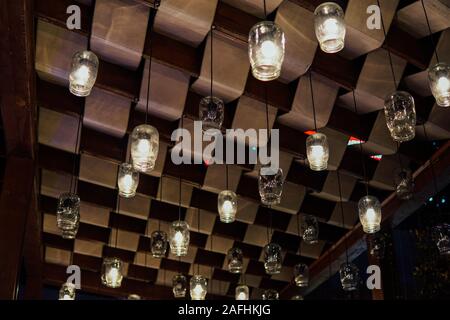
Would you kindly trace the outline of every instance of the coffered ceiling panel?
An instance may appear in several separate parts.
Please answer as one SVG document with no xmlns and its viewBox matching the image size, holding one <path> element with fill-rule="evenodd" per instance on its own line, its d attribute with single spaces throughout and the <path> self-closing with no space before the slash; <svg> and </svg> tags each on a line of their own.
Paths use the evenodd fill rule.
<svg viewBox="0 0 450 320">
<path fill-rule="evenodd" d="M 149 109 L 149 114 L 165 119 L 173 121 L 180 118 L 184 108 L 190 77 L 185 73 L 163 65 L 153 61 L 151 74 L 150 85 Z M 145 113 L 147 100 L 148 76 L 149 60 L 146 60 L 142 81 L 141 80 L 140 98 L 137 107 L 138 110 Z"/>
<path fill-rule="evenodd" d="M 77 149 L 76 145 L 78 124 L 79 124 L 79 119 L 75 117 L 63 114 L 44 108 L 40 108 L 39 127 L 39 138 L 38 136 L 39 143 L 62 150 L 73 152 Z"/>
<path fill-rule="evenodd" d="M 95 2 L 95 8 L 93 20 L 91 43 L 91 48 L 103 59 L 112 63 L 134 70 L 140 65 L 144 45 L 150 10 L 148 6 L 137 4 L 137 2 L 128 0 L 99 0 Z"/>
<path fill-rule="evenodd" d="M 313 21 L 314 17 L 312 12 L 301 7 L 290 1 L 283 1 L 278 9 L 275 21 L 281 28 L 284 32 L 286 41 L 285 50 L 285 55 L 281 73 L 281 77 L 284 81 L 289 82 L 294 80 L 307 71 L 313 60 L 317 46 L 317 41 L 314 34 Z"/>
<path fill-rule="evenodd" d="M 249 68 L 248 54 L 246 45 L 242 43 L 236 43 L 227 38 L 219 32 L 215 32 L 213 42 L 213 79 L 214 83 L 213 88 L 213 95 L 218 97 L 227 102 L 234 100 L 241 96 L 244 90 L 248 74 Z M 193 83 L 192 88 L 194 91 L 204 96 L 210 96 L 210 90 L 211 75 L 210 64 L 210 53 L 211 37 L 208 36 L 203 56 L 202 65 L 199 78 Z"/>
<path fill-rule="evenodd" d="M 279 117 L 278 121 L 283 124 L 301 131 L 311 130 L 314 129 L 314 118 L 312 101 L 311 96 L 311 89 L 309 79 L 309 75 L 305 75 L 300 78 L 291 111 L 286 114 Z M 336 84 L 324 77 L 315 73 L 312 73 L 312 80 L 317 126 L 319 128 L 326 126 L 334 106 L 338 91 L 338 87 Z"/>
<path fill-rule="evenodd" d="M 264 18 L 264 8 L 263 1 L 259 0 L 221 0 L 224 2 L 230 4 L 230 5 L 250 14 L 256 16 L 260 18 Z M 265 0 L 267 14 L 272 13 L 284 0 Z"/>
<path fill-rule="evenodd" d="M 429 33 L 423 8 L 420 0 L 411 3 L 398 11 L 398 20 L 401 27 L 416 37 L 421 38 L 429 35 Z M 447 0 L 424 0 L 425 6 L 430 23 L 431 29 L 433 33 L 438 32 L 450 27 L 450 21 L 448 18 L 450 14 L 450 2 Z"/>
<path fill-rule="evenodd" d="M 161 2 L 158 12 L 156 16 L 154 25 L 155 31 L 168 36 L 172 38 L 190 45 L 196 47 L 202 42 L 210 30 L 218 0 L 166 0 Z"/>
<path fill-rule="evenodd" d="M 349 0 L 345 12 L 346 33 L 344 50 L 342 51 L 342 55 L 348 59 L 353 59 L 379 48 L 380 48 L 384 41 L 384 35 L 382 27 L 379 28 L 369 29 L 368 25 L 368 21 L 374 21 L 369 18 L 374 14 L 373 11 L 368 11 L 369 6 L 378 4 L 376 0 Z M 386 30 L 388 31 L 394 17 L 399 0 L 380 0 L 381 11 L 381 15 L 383 19 Z"/>
</svg>

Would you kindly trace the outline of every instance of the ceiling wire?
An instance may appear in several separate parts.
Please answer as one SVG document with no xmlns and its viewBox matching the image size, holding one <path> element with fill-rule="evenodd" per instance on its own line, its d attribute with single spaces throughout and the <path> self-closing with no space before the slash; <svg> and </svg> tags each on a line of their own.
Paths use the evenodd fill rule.
<svg viewBox="0 0 450 320">
<path fill-rule="evenodd" d="M 430 40 L 433 48 L 437 63 L 439 63 L 440 62 L 435 43 L 433 39 L 433 35 L 430 24 L 427 12 L 423 0 L 421 0 L 422 7 L 424 12 L 427 24 L 428 27 Z"/>
<path fill-rule="evenodd" d="M 312 77 L 312 72 L 310 69 L 309 74 L 310 94 L 311 94 L 312 107 L 314 123 L 314 128 L 315 132 L 318 132 L 317 125 L 316 112 L 315 105 L 313 88 Z"/>
<path fill-rule="evenodd" d="M 337 173 L 338 185 L 339 192 L 340 206 L 341 216 L 342 222 L 342 226 L 345 230 L 346 229 L 345 224 L 345 218 L 343 204 L 342 189 L 341 185 L 340 174 L 338 170 L 335 172 Z M 345 251 L 346 257 L 346 264 L 350 263 L 349 262 L 348 253 L 348 247 L 347 238 L 345 234 L 344 236 Z"/>
</svg>

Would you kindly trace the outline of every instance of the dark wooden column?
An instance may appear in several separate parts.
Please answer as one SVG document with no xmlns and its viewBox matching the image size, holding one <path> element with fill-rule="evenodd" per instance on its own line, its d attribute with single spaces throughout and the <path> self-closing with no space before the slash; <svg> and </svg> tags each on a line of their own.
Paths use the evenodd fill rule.
<svg viewBox="0 0 450 320">
<path fill-rule="evenodd" d="M 32 275 L 32 281 L 27 281 L 34 289 L 25 295 L 29 298 L 39 298 L 41 290 L 42 276 L 39 271 L 42 267 L 42 256 L 40 230 L 40 216 L 36 207 L 35 157 L 36 135 L 36 110 L 35 87 L 34 54 L 34 37 L 33 0 L 16 0 L 14 1 L 0 1 L 0 29 L 2 33 L 0 40 L 0 108 L 2 116 L 6 147 L 6 168 L 0 200 L 0 299 L 13 299 L 17 298 L 18 281 L 22 266 L 26 265 L 26 274 Z"/>
</svg>

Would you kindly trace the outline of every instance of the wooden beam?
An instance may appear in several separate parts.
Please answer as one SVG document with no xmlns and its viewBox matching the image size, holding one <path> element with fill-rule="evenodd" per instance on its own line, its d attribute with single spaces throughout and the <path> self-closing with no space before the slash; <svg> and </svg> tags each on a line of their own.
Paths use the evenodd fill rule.
<svg viewBox="0 0 450 320">
<path fill-rule="evenodd" d="M 5 300 L 17 299 L 17 288 L 22 265 L 22 259 L 23 247 L 27 227 L 27 219 L 33 198 L 34 160 L 12 156 L 7 159 L 6 169 L 0 201 L 0 232 L 1 236 L 0 247 L 0 271 L 0 284 L 0 299 Z M 30 217 L 34 217 L 33 213 Z"/>
</svg>

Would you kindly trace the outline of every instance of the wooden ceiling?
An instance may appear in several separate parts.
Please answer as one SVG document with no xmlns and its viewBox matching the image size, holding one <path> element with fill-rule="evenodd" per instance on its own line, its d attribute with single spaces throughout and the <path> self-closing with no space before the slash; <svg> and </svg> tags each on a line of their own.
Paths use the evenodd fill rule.
<svg viewBox="0 0 450 320">
<path fill-rule="evenodd" d="M 195 264 L 199 264 L 201 273 L 211 279 L 207 298 L 232 298 L 238 278 L 226 271 L 226 251 L 235 244 L 244 250 L 246 280 L 252 291 L 252 298 L 259 299 L 263 289 L 283 290 L 290 283 L 295 262 L 312 263 L 357 224 L 356 203 L 365 192 L 359 146 L 347 146 L 350 136 L 364 140 L 363 153 L 370 193 L 383 201 L 394 190 L 392 174 L 398 166 L 398 157 L 415 171 L 432 155 L 433 146 L 424 139 L 423 124 L 432 140 L 449 140 L 448 111 L 436 106 L 426 84 L 426 70 L 434 61 L 430 37 L 422 33 L 423 17 L 416 12 L 420 1 L 381 1 L 388 31 L 386 40 L 380 30 L 368 31 L 365 27 L 365 13 L 358 11 L 377 1 L 361 0 L 338 1 L 346 11 L 347 32 L 346 49 L 339 54 L 325 54 L 318 47 L 313 33 L 312 12 L 321 0 L 268 0 L 269 18 L 281 25 L 286 34 L 286 58 L 280 79 L 265 84 L 252 77 L 247 57 L 246 40 L 250 28 L 261 19 L 262 1 L 220 0 L 162 0 L 158 11 L 152 9 L 153 1 L 114 0 L 78 1 L 82 14 L 81 30 L 66 29 L 66 8 L 75 1 L 35 0 L 37 99 L 39 109 L 38 158 L 41 179 L 39 201 L 43 219 L 43 242 L 45 246 L 44 278 L 46 283 L 59 286 L 66 278 L 64 265 L 77 264 L 83 269 L 82 286 L 84 290 L 121 297 L 135 292 L 149 299 L 171 298 L 171 278 L 176 273 L 193 274 Z M 239 196 L 238 222 L 228 225 L 220 222 L 216 210 L 217 195 L 225 186 L 224 167 L 217 165 L 175 165 L 170 161 L 171 132 L 180 126 L 181 115 L 187 128 L 198 118 L 198 104 L 209 83 L 210 24 L 215 24 L 214 59 L 214 84 L 216 94 L 226 102 L 225 128 L 265 128 L 265 88 L 267 88 L 272 128 L 280 129 L 280 163 L 286 177 L 281 204 L 271 209 L 261 206 L 257 185 L 257 167 L 248 165 L 230 166 L 230 186 Z M 117 166 L 128 158 L 129 134 L 134 127 L 145 122 L 145 103 L 150 49 L 153 49 L 150 96 L 149 123 L 158 129 L 161 137 L 159 156 L 155 170 L 147 175 L 141 174 L 137 197 L 121 201 L 120 209 L 116 210 L 118 196 L 116 186 Z M 420 124 L 415 141 L 403 143 L 398 149 L 387 131 L 382 108 L 384 96 L 393 90 L 387 51 L 393 52 L 395 72 L 401 80 L 399 86 L 414 95 Z M 180 260 L 170 254 L 161 260 L 149 256 L 149 234 L 160 226 L 164 231 L 178 216 L 178 181 L 182 178 L 182 215 L 191 226 L 191 243 L 188 256 Z M 331 150 L 329 171 L 315 173 L 304 166 L 306 131 L 313 129 L 307 70 L 312 71 L 319 126 L 328 136 Z M 67 81 L 71 57 L 76 51 L 87 48 L 88 42 L 100 59 L 99 75 L 91 96 L 79 99 L 68 92 Z M 77 191 L 82 200 L 80 229 L 75 240 L 62 240 L 56 227 L 56 200 L 61 190 L 68 190 L 74 166 L 78 178 Z M 449 8 L 445 1 L 429 0 L 427 4 L 434 32 L 433 36 L 442 60 L 450 58 Z M 272 220 L 272 240 L 283 246 L 284 256 L 282 274 L 272 276 L 265 275 L 262 259 L 262 248 L 267 242 L 266 229 L 268 220 Z M 101 287 L 100 270 L 102 257 L 116 255 L 127 263 L 123 287 L 114 290 Z M 296 226 L 298 214 L 313 214 L 320 220 L 319 244 L 315 245 L 301 243 Z M 340 216 L 336 169 L 341 173 L 345 214 L 344 224 Z M 83 120 L 79 146 L 75 146 L 79 118 Z M 354 113 L 351 97 L 353 89 L 357 98 L 359 114 Z M 197 209 L 201 209 L 200 229 L 197 228 Z M 384 155 L 379 162 L 371 155 Z"/>
</svg>

